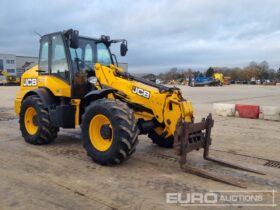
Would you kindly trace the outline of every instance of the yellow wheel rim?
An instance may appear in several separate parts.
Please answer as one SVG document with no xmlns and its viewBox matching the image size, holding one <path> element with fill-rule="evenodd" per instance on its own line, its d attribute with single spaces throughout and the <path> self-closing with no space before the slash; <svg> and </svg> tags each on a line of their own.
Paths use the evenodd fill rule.
<svg viewBox="0 0 280 210">
<path fill-rule="evenodd" d="M 89 127 L 89 135 L 91 142 L 95 149 L 102 152 L 107 150 L 111 147 L 113 140 L 113 132 L 112 125 L 109 119 L 105 116 L 101 114 L 98 114 L 92 118 Z M 101 135 L 101 129 L 103 125 L 108 125 L 111 129 L 112 133 L 111 137 L 106 139 Z"/>
<path fill-rule="evenodd" d="M 36 134 L 38 130 L 38 126 L 34 124 L 34 118 L 37 114 L 36 110 L 34 109 L 36 108 L 30 107 L 25 111 L 24 121 L 25 127 L 27 131 L 30 135 L 32 135 Z"/>
<path fill-rule="evenodd" d="M 160 135 L 158 136 L 162 135 L 164 129 L 161 127 L 157 127 L 153 130 L 158 134 L 156 135 Z"/>
</svg>

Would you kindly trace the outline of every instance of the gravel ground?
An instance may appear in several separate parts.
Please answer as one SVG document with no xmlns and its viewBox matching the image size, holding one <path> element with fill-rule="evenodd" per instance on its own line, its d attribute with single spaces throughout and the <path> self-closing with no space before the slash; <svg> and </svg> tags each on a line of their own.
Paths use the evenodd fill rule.
<svg viewBox="0 0 280 210">
<path fill-rule="evenodd" d="M 201 192 L 206 193 L 212 190 L 245 190 L 231 186 L 182 172 L 178 166 L 178 162 L 173 150 L 159 148 L 151 143 L 147 136 L 140 136 L 136 153 L 127 161 L 121 165 L 113 167 L 103 167 L 94 163 L 86 155 L 81 143 L 79 129 L 61 130 L 55 143 L 44 146 L 35 146 L 24 143 L 19 130 L 18 120 L 13 111 L 13 100 L 18 87 L 0 87 L 0 204 L 0 209 L 127 209 L 201 209 L 201 207 L 187 207 L 176 204 L 166 204 L 166 193 L 180 193 Z M 214 114 L 215 124 L 212 134 L 213 142 L 211 149 L 211 155 L 230 162 L 236 163 L 265 172 L 267 175 L 258 175 L 237 170 L 226 168 L 202 159 L 201 151 L 189 154 L 191 164 L 225 176 L 235 177 L 242 180 L 248 186 L 247 190 L 280 190 L 280 168 L 264 166 L 270 161 L 280 161 L 280 134 L 280 122 L 226 117 L 221 117 Z M 269 105 L 280 105 L 280 87 L 262 86 L 242 86 L 234 85 L 222 87 L 181 87 L 184 97 L 193 102 L 197 121 L 212 111 L 212 104 L 218 102 Z M 270 196 L 267 192 L 263 202 L 269 202 Z M 279 205 L 279 193 L 275 194 L 275 202 Z M 257 207 L 242 207 L 242 209 L 254 209 Z M 272 207 L 261 207 L 261 209 L 269 209 Z M 210 206 L 205 209 L 217 209 Z M 225 209 L 237 209 L 232 206 Z"/>
</svg>

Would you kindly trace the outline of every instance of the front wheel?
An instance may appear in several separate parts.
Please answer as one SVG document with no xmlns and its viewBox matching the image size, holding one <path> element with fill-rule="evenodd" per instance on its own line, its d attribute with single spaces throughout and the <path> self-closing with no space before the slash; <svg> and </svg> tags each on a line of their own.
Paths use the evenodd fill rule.
<svg viewBox="0 0 280 210">
<path fill-rule="evenodd" d="M 172 148 L 174 143 L 174 137 L 172 136 L 167 137 L 167 138 L 161 135 L 162 131 L 161 127 L 157 127 L 159 128 L 152 129 L 148 132 L 148 136 L 152 141 L 155 145 L 156 144 L 161 147 L 166 148 Z"/>
<path fill-rule="evenodd" d="M 84 148 L 86 149 L 88 155 L 92 158 L 94 162 L 104 165 L 112 165 L 120 163 L 127 159 L 135 151 L 135 147 L 138 141 L 138 131 L 137 122 L 133 115 L 132 111 L 123 103 L 119 101 L 104 99 L 98 99 L 100 100 L 93 101 L 86 109 L 82 119 L 82 135 Z"/>
<path fill-rule="evenodd" d="M 38 145 L 47 144 L 53 141 L 57 136 L 57 134 L 59 128 L 51 126 L 50 118 L 48 110 L 44 108 L 43 104 L 41 100 L 38 96 L 30 96 L 24 100 L 21 107 L 20 115 L 19 120 L 21 133 L 27 143 Z"/>
</svg>

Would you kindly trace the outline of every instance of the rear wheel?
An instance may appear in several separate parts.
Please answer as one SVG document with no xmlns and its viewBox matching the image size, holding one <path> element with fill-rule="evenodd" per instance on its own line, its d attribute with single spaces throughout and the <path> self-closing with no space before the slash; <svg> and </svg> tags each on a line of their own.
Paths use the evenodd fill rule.
<svg viewBox="0 0 280 210">
<path fill-rule="evenodd" d="M 45 109 L 41 100 L 38 96 L 30 96 L 23 101 L 21 108 L 19 120 L 20 128 L 23 137 L 24 137 L 25 141 L 31 144 L 39 145 L 43 144 L 47 144 L 51 142 L 57 137 L 57 133 L 59 129 L 59 128 L 51 126 L 49 113 L 47 109 L 46 108 Z"/>
<path fill-rule="evenodd" d="M 132 111 L 123 103 L 119 101 L 110 100 L 106 99 L 101 99 L 93 102 L 87 107 L 83 116 L 82 121 L 82 135 L 84 148 L 86 149 L 88 155 L 96 162 L 103 165 L 112 165 L 120 163 L 127 159 L 135 151 L 135 147 L 138 141 L 138 133 L 137 122 L 133 115 Z"/>
<path fill-rule="evenodd" d="M 168 148 L 172 148 L 174 143 L 174 137 L 172 136 L 170 136 L 166 138 L 162 135 L 161 136 L 162 132 L 162 128 L 160 127 L 159 127 L 155 129 L 151 129 L 148 133 L 148 136 L 152 141 L 155 145 L 156 144 L 161 147 Z"/>
</svg>

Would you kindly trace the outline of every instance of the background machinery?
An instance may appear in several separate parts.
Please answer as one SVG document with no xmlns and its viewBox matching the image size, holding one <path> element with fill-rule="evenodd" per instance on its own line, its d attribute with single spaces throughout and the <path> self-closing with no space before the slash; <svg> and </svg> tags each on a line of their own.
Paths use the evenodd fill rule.
<svg viewBox="0 0 280 210">
<path fill-rule="evenodd" d="M 20 78 L 16 77 L 16 74 L 14 73 L 10 73 L 6 70 L 0 70 L 0 84 L 3 85 L 19 85 L 20 83 Z"/>
<path fill-rule="evenodd" d="M 211 77 L 204 76 L 201 72 L 197 77 L 196 76 L 193 80 L 191 84 L 191 86 L 222 86 L 224 85 L 224 78 L 222 73 L 216 73 L 218 72 L 214 73 L 213 74 Z"/>
<path fill-rule="evenodd" d="M 104 165 L 112 165 L 120 163 L 127 159 L 134 153 L 138 140 L 138 134 L 147 134 L 154 144 L 164 147 L 174 147 L 181 156 L 181 166 L 189 172 L 205 176 L 202 172 L 191 167 L 186 164 L 186 153 L 201 148 L 208 152 L 208 148 L 211 143 L 211 129 L 214 122 L 210 116 L 198 123 L 194 123 L 193 110 L 191 102 L 183 98 L 180 90 L 175 87 L 168 87 L 140 78 L 131 75 L 118 67 L 118 63 L 115 55 L 110 52 L 110 44 L 120 42 L 120 53 L 123 57 L 127 51 L 127 41 L 122 39 L 118 40 L 110 40 L 110 37 L 104 35 L 97 39 L 79 36 L 79 32 L 71 29 L 66 31 L 48 34 L 41 37 L 40 42 L 39 65 L 32 68 L 22 75 L 20 89 L 16 96 L 15 103 L 15 111 L 19 116 L 20 129 L 25 142 L 38 145 L 50 143 L 55 139 L 60 128 L 74 128 L 81 125 L 83 145 L 88 155 L 97 163 Z M 239 186 L 241 185 L 229 179 L 221 178 L 207 173 L 207 177 Z M 225 165 L 223 161 L 214 160 L 217 162 Z M 207 154 L 203 157 L 210 159 Z M 226 164 L 232 167 L 238 166 Z"/>
<path fill-rule="evenodd" d="M 222 86 L 225 84 L 224 79 L 224 77 L 222 73 L 215 72 L 213 75 L 214 80 L 215 80 L 217 85 Z"/>
<path fill-rule="evenodd" d="M 0 85 L 5 85 L 7 83 L 6 78 L 6 76 L 4 70 L 0 70 Z"/>
</svg>

